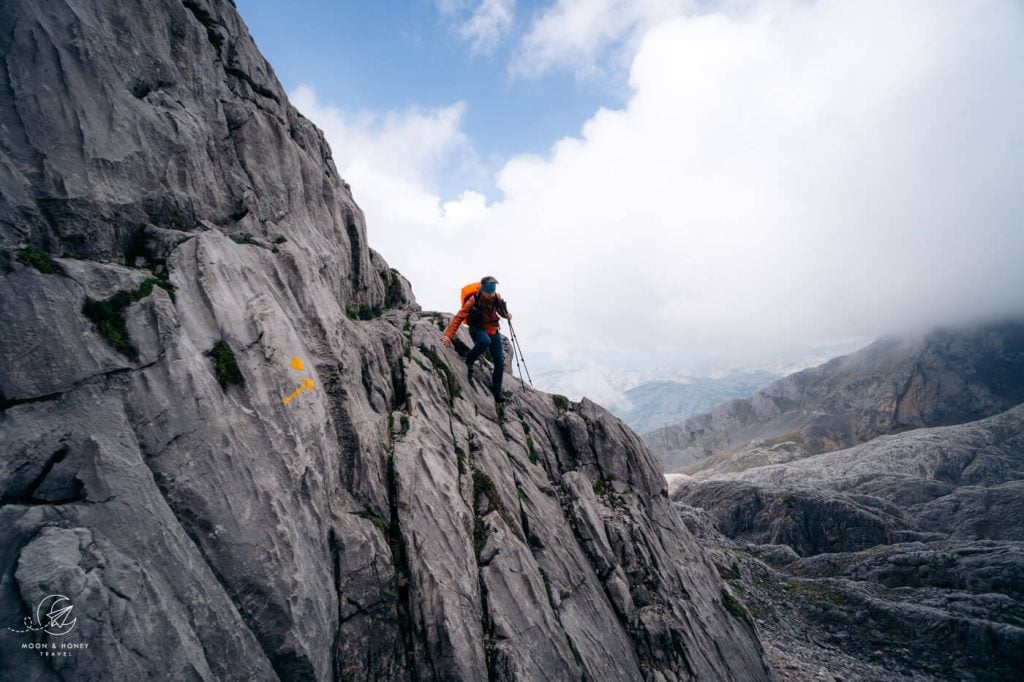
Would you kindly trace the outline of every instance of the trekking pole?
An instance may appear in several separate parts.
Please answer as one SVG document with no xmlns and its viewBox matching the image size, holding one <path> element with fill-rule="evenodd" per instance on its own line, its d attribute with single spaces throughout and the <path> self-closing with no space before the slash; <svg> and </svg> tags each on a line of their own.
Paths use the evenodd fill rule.
<svg viewBox="0 0 1024 682">
<path fill-rule="evenodd" d="M 516 345 L 513 336 L 511 339 L 513 347 L 513 353 L 515 357 L 516 365 L 519 369 L 519 376 L 521 384 L 525 391 L 525 384 L 523 381 L 523 372 L 522 368 L 519 363 L 520 363 L 519 351 L 516 349 Z M 510 324 L 510 329 L 511 327 L 511 321 Z"/>
<path fill-rule="evenodd" d="M 523 366 L 526 371 L 527 379 L 532 388 L 532 378 L 529 372 L 528 367 L 525 360 L 525 356 L 523 356 Z M 521 347 L 519 344 L 518 337 L 515 341 L 517 346 L 519 350 L 520 355 L 524 354 Z"/>
<path fill-rule="evenodd" d="M 510 318 L 509 325 L 509 329 L 512 333 L 512 342 L 515 347 L 516 363 L 518 363 L 520 355 L 522 358 L 522 366 L 526 371 L 526 377 L 529 381 L 530 386 L 534 385 L 534 381 L 529 375 L 529 368 L 526 367 L 526 357 L 522 353 L 522 346 L 519 345 L 519 337 L 516 336 L 515 329 L 512 325 L 512 322 Z M 520 377 L 522 374 L 522 368 L 519 371 Z"/>
<path fill-rule="evenodd" d="M 519 361 L 519 356 L 522 356 L 522 364 L 526 371 L 527 378 L 532 386 L 532 378 L 529 373 L 523 353 L 513 326 L 511 320 L 509 320 L 509 325 L 512 337 L 513 343 L 515 347 L 517 356 L 517 366 Z M 520 370 L 521 374 L 522 370 Z"/>
</svg>

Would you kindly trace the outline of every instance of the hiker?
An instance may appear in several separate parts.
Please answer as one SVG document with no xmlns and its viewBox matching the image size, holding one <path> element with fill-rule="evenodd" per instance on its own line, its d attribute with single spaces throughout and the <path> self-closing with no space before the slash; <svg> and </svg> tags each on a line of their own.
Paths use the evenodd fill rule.
<svg viewBox="0 0 1024 682">
<path fill-rule="evenodd" d="M 475 345 L 465 358 L 468 374 L 472 381 L 472 369 L 474 361 L 489 348 L 494 365 L 491 390 L 497 402 L 503 401 L 502 382 L 504 370 L 504 354 L 502 336 L 499 330 L 499 315 L 511 321 L 512 317 L 500 294 L 496 291 L 498 282 L 493 276 L 485 276 L 481 280 L 476 291 L 472 286 L 463 289 L 463 305 L 453 318 L 440 340 L 445 347 L 451 347 L 455 334 L 464 321 L 469 325 L 471 337 Z"/>
</svg>

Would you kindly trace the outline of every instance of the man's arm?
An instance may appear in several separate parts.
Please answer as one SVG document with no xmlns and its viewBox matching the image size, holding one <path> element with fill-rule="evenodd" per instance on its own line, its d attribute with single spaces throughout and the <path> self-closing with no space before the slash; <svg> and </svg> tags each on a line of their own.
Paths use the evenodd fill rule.
<svg viewBox="0 0 1024 682">
<path fill-rule="evenodd" d="M 449 325 L 444 332 L 443 337 L 448 339 L 449 341 L 453 339 L 461 324 L 468 316 L 473 306 L 473 300 L 471 296 L 456 314 Z"/>
</svg>

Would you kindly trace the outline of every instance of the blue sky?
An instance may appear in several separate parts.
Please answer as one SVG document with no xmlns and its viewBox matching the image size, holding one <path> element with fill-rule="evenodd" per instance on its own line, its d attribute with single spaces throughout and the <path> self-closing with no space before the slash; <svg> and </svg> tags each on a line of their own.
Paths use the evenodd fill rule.
<svg viewBox="0 0 1024 682">
<path fill-rule="evenodd" d="M 474 178 L 459 177 L 446 182 L 445 172 L 433 180 L 445 200 L 470 187 L 494 199 L 493 175 L 513 154 L 544 154 L 557 139 L 578 133 L 581 124 L 601 106 L 620 106 L 626 94 L 622 74 L 583 81 L 564 71 L 549 72 L 540 77 L 512 76 L 507 69 L 516 43 L 543 3 L 518 3 L 513 23 L 491 51 L 480 51 L 458 34 L 459 19 L 466 19 L 467 10 L 442 12 L 437 3 L 421 0 L 410 2 L 359 2 L 322 0 L 294 3 L 266 0 L 237 0 L 238 9 L 260 48 L 288 92 L 305 83 L 314 87 L 319 97 L 350 110 L 389 111 L 446 106 L 459 101 L 467 103 L 462 125 L 487 173 Z"/>
<path fill-rule="evenodd" d="M 1019 190 L 1024 171 L 1024 4 L 1017 0 L 720 0 L 439 0 L 414 2 L 277 2 L 238 0 L 239 11 L 297 108 L 324 130 L 338 168 L 365 214 L 370 245 L 409 278 L 423 309 L 452 312 L 461 285 L 492 273 L 509 301 L 524 350 L 550 367 L 706 373 L 732 368 L 778 366 L 884 335 L 1024 313 L 1024 195 Z"/>
</svg>

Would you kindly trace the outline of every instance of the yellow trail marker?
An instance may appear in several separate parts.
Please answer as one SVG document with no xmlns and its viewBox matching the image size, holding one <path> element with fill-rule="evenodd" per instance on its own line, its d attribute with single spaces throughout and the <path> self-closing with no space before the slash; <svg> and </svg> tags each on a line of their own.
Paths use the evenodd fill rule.
<svg viewBox="0 0 1024 682">
<path fill-rule="evenodd" d="M 303 380 L 303 385 L 298 388 L 291 394 L 283 399 L 283 403 L 286 404 L 303 391 L 308 389 L 313 390 L 314 384 L 313 380 L 308 378 Z"/>
<path fill-rule="evenodd" d="M 303 391 L 308 389 L 312 390 L 314 386 L 313 380 L 305 377 L 301 386 L 290 395 L 282 399 L 282 403 L 286 404 L 289 402 Z M 293 356 L 290 363 L 291 368 L 297 371 L 302 371 L 305 369 L 303 361 L 298 356 Z"/>
</svg>

